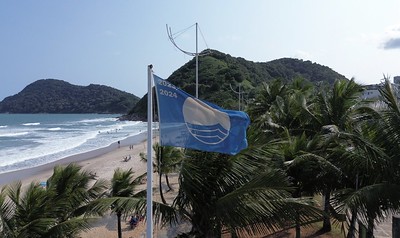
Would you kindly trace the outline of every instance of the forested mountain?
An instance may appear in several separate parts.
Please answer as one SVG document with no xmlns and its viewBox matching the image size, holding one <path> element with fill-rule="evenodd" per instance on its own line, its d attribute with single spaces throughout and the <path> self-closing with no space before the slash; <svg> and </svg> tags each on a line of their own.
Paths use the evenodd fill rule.
<svg viewBox="0 0 400 238">
<path fill-rule="evenodd" d="M 128 112 L 138 102 L 139 98 L 132 94 L 118 90 L 114 88 L 102 85 L 91 84 L 88 86 L 81 86 L 73 85 L 62 80 L 52 79 L 41 79 L 25 87 L 22 91 L 15 95 L 6 98 L 0 102 L 0 113 L 114 113 L 123 114 Z"/>
<path fill-rule="evenodd" d="M 328 67 L 319 64 L 292 58 L 284 58 L 266 62 L 252 62 L 239 57 L 234 57 L 215 50 L 210 50 L 206 56 L 199 57 L 199 98 L 214 103 L 227 109 L 238 109 L 238 93 L 233 92 L 239 90 L 239 85 L 243 98 L 243 104 L 249 101 L 263 82 L 267 82 L 273 79 L 280 79 L 284 81 L 290 81 L 299 77 L 317 84 L 323 84 L 332 85 L 336 79 L 344 79 L 344 76 L 334 71 Z M 195 95 L 195 74 L 196 62 L 194 58 L 174 72 L 167 80 L 192 95 Z M 146 120 L 147 109 L 147 95 L 145 95 L 129 113 L 128 118 L 139 120 Z"/>
</svg>

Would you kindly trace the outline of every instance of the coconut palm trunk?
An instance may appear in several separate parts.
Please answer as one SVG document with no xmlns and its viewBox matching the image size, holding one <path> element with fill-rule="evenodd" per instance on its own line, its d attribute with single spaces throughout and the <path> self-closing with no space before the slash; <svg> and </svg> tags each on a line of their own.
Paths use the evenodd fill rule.
<svg viewBox="0 0 400 238">
<path fill-rule="evenodd" d="M 166 183 L 168 187 L 167 193 L 168 192 L 172 190 L 173 190 L 170 184 L 168 174 L 165 174 L 165 177 Z"/>
<path fill-rule="evenodd" d="M 162 173 L 157 174 L 160 176 L 158 176 L 159 178 L 159 187 L 160 197 L 162 201 L 163 204 L 166 204 L 166 202 L 165 198 L 163 194 L 162 185 Z"/>
<path fill-rule="evenodd" d="M 366 238 L 374 238 L 374 225 L 375 217 L 373 216 L 369 216 L 368 219 L 367 229 L 366 234 Z"/>
<path fill-rule="evenodd" d="M 156 157 L 158 161 L 157 162 L 157 168 L 159 180 L 159 187 L 160 197 L 164 205 L 166 202 L 165 198 L 163 194 L 162 183 L 162 177 L 163 173 L 162 169 L 163 157 L 164 156 L 163 151 L 164 146 L 158 146 L 157 149 L 157 157 Z"/>
<path fill-rule="evenodd" d="M 354 238 L 355 236 L 356 225 L 357 217 L 357 211 L 356 209 L 352 209 L 351 213 L 351 217 L 348 231 L 346 238 Z"/>
<path fill-rule="evenodd" d="M 328 189 L 325 191 L 324 198 L 324 209 L 323 222 L 323 226 L 321 229 L 321 231 L 326 232 L 332 231 L 331 230 L 330 211 L 330 199 L 331 193 L 330 189 Z"/>
<path fill-rule="evenodd" d="M 298 211 L 297 210 L 296 208 L 295 217 L 295 237 L 297 238 L 301 238 L 301 230 L 300 215 Z M 300 195 L 301 193 L 299 189 L 298 189 L 294 192 L 293 197 L 296 198 L 300 198 Z"/>
<path fill-rule="evenodd" d="M 295 233 L 296 231 L 296 238 L 301 238 L 301 225 L 300 225 L 298 217 L 296 219 Z"/>
<path fill-rule="evenodd" d="M 121 222 L 121 218 L 122 214 L 121 211 L 118 211 L 117 214 L 117 226 L 118 234 L 118 238 L 122 238 L 122 233 Z"/>
</svg>

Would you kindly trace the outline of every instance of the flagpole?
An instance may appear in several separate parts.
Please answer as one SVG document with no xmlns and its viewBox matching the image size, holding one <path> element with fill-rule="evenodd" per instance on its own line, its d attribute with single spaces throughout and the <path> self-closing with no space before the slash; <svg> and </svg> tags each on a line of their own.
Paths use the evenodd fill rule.
<svg viewBox="0 0 400 238">
<path fill-rule="evenodd" d="M 198 55 L 199 57 L 198 50 L 198 23 L 196 23 L 196 98 L 198 98 Z"/>
<path fill-rule="evenodd" d="M 148 92 L 147 97 L 148 101 L 147 106 L 148 109 L 147 114 L 147 120 L 148 124 L 147 131 L 147 197 L 146 201 L 147 205 L 146 216 L 146 238 L 153 238 L 153 226 L 152 211 L 153 205 L 152 200 L 153 192 L 152 183 L 153 179 L 152 156 L 152 136 L 153 138 L 152 123 L 153 120 L 152 115 L 152 98 L 153 100 L 152 93 L 152 65 L 148 65 Z"/>
</svg>

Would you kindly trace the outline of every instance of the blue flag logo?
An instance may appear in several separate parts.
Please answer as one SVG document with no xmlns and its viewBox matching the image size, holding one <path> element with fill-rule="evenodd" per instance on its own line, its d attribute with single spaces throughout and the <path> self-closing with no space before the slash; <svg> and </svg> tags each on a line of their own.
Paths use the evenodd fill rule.
<svg viewBox="0 0 400 238">
<path fill-rule="evenodd" d="M 168 82 L 153 74 L 158 104 L 160 128 L 160 135 L 161 145 L 166 146 L 174 146 L 212 152 L 216 152 L 234 155 L 247 147 L 246 130 L 250 122 L 249 116 L 244 112 L 240 111 L 226 110 L 208 102 L 195 98 Z"/>
</svg>

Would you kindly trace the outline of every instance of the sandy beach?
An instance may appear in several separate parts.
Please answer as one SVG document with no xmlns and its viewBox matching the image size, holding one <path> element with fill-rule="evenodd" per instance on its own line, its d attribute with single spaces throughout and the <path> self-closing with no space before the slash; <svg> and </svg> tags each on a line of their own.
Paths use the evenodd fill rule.
<svg viewBox="0 0 400 238">
<path fill-rule="evenodd" d="M 34 181 L 40 182 L 45 181 L 51 176 L 55 165 L 66 165 L 70 163 L 76 163 L 82 166 L 82 170 L 90 171 L 97 174 L 98 178 L 109 180 L 112 178 L 115 169 L 119 168 L 126 169 L 132 168 L 136 177 L 146 172 L 147 167 L 146 163 L 141 161 L 139 154 L 142 152 L 147 153 L 147 143 L 146 136 L 135 137 L 135 141 L 129 140 L 121 141 L 120 146 L 116 145 L 112 145 L 108 148 L 102 149 L 94 152 L 90 152 L 91 154 L 72 156 L 53 163 L 32 168 L 18 171 L 0 174 L 0 187 L 15 181 L 22 181 L 23 187 Z M 93 228 L 86 232 L 81 234 L 81 238 L 97 237 L 95 238 L 117 237 L 117 220 L 114 214 L 110 214 L 105 216 L 93 225 Z M 144 220 L 134 229 L 130 229 L 128 221 L 124 221 L 122 224 L 123 237 L 145 237 L 146 227 Z M 169 233 L 168 229 L 160 229 L 155 226 L 154 237 L 168 237 L 167 233 Z M 174 188 L 177 188 L 177 175 L 170 175 L 171 183 Z M 124 161 L 125 156 L 131 156 L 130 161 Z M 166 198 L 173 199 L 173 194 L 169 193 Z M 158 142 L 158 137 L 153 139 L 153 143 Z M 157 200 L 157 192 L 154 192 L 154 199 Z M 143 184 L 141 189 L 145 189 L 147 184 Z M 154 187 L 159 187 L 154 182 Z M 153 178 L 158 177 L 154 173 Z M 153 181 L 157 181 L 155 178 Z"/>
<path fill-rule="evenodd" d="M 67 157 L 57 161 L 31 168 L 24 169 L 16 171 L 3 173 L 0 174 L 0 186 L 16 181 L 21 180 L 24 184 L 34 180 L 39 181 L 46 181 L 47 179 L 52 173 L 54 166 L 59 165 L 66 165 L 70 163 L 76 163 L 84 167 L 83 169 L 95 172 L 98 170 L 98 174 L 99 178 L 111 178 L 115 168 L 122 166 L 122 168 L 132 165 L 133 161 L 138 161 L 133 159 L 134 154 L 139 159 L 139 153 L 142 152 L 146 153 L 147 143 L 146 141 L 147 133 L 143 132 L 144 133 L 127 138 L 124 140 L 120 141 L 120 144 L 116 143 L 109 145 L 109 146 Z M 124 157 L 129 155 L 130 153 L 132 157 L 131 163 L 121 163 Z M 133 150 L 128 148 L 133 144 Z M 154 137 L 153 142 L 159 139 Z M 99 162 L 101 166 L 96 166 Z M 144 170 L 147 167 L 144 165 Z M 102 171 L 103 169 L 109 172 Z M 132 169 L 136 172 L 135 168 Z M 113 169 L 110 171 L 107 169 Z M 141 162 L 141 164 L 145 164 Z"/>
</svg>

